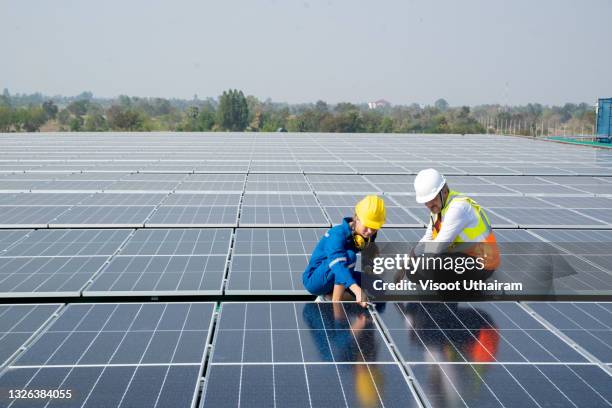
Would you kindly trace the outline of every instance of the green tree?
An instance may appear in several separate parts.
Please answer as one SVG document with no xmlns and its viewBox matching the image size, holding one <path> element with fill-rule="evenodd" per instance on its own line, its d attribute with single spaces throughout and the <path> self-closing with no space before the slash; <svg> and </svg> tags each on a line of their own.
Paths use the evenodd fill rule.
<svg viewBox="0 0 612 408">
<path fill-rule="evenodd" d="M 52 100 L 46 100 L 42 105 L 42 107 L 46 114 L 48 118 L 53 119 L 55 119 L 58 112 L 58 108 Z"/>
<path fill-rule="evenodd" d="M 70 131 L 77 132 L 82 130 L 84 122 L 83 118 L 80 116 L 75 116 L 70 119 L 69 124 Z"/>
<path fill-rule="evenodd" d="M 445 99 L 441 98 L 434 102 L 434 107 L 443 112 L 447 110 L 448 110 L 449 106 L 448 102 Z"/>
<path fill-rule="evenodd" d="M 223 130 L 238 131 L 242 131 L 248 126 L 249 112 L 247 102 L 242 91 L 234 90 L 227 91 L 224 91 L 219 100 L 219 105 L 217 111 L 217 123 Z"/>
<path fill-rule="evenodd" d="M 84 100 L 79 100 L 72 103 L 68 105 L 66 109 L 71 113 L 76 116 L 84 116 L 87 112 L 90 105 L 90 101 L 89 100 L 83 99 Z"/>
<path fill-rule="evenodd" d="M 140 113 L 131 109 L 116 105 L 112 105 L 106 112 L 107 120 L 110 127 L 114 130 L 124 130 L 131 131 L 142 130 L 144 125 L 145 119 Z"/>
<path fill-rule="evenodd" d="M 94 112 L 87 114 L 84 121 L 83 130 L 91 132 L 108 131 L 108 124 L 105 117 L 102 113 L 97 112 Z"/>
<path fill-rule="evenodd" d="M 14 114 L 13 109 L 7 106 L 0 105 L 0 132 L 9 132 L 14 123 Z"/>
<path fill-rule="evenodd" d="M 17 130 L 23 130 L 27 132 L 34 132 L 38 131 L 43 124 L 47 122 L 47 117 L 42 107 L 33 107 L 29 108 L 20 108 L 15 111 L 15 119 L 14 123 Z"/>
<path fill-rule="evenodd" d="M 60 124 L 61 125 L 67 125 L 70 119 L 70 113 L 67 109 L 63 109 L 58 113 L 57 117 L 58 121 Z"/>
</svg>

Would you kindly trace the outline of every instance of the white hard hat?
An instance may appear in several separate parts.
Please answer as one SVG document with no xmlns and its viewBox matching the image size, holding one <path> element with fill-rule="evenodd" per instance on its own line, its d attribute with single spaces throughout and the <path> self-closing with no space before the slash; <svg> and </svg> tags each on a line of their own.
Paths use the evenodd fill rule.
<svg viewBox="0 0 612 408">
<path fill-rule="evenodd" d="M 431 168 L 419 171 L 414 181 L 414 187 L 416 195 L 416 202 L 422 204 L 432 200 L 442 189 L 446 183 L 445 177 L 436 170 Z"/>
</svg>

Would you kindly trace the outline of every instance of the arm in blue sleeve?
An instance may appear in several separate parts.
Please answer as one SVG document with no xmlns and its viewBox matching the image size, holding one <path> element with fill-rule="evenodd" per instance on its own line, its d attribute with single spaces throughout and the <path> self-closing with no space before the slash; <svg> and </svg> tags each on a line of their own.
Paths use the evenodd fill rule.
<svg viewBox="0 0 612 408">
<path fill-rule="evenodd" d="M 330 268 L 334 276 L 334 284 L 340 284 L 347 288 L 356 283 L 348 267 L 348 256 L 342 240 L 335 237 L 331 237 L 326 248 L 327 256 L 329 263 L 328 267 Z"/>
</svg>

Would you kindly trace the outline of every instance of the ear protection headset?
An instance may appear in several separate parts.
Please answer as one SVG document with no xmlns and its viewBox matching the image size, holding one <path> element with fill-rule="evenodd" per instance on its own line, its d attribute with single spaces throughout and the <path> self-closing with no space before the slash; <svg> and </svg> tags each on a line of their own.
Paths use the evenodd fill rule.
<svg viewBox="0 0 612 408">
<path fill-rule="evenodd" d="M 360 250 L 364 249 L 366 245 L 370 242 L 370 238 L 367 238 L 367 239 L 360 235 L 355 233 L 353 236 L 354 243 L 356 248 Z"/>
</svg>

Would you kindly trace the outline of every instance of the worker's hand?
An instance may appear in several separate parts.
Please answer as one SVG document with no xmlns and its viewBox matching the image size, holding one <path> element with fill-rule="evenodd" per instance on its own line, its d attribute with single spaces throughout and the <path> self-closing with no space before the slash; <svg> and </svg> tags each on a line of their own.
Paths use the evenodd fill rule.
<svg viewBox="0 0 612 408">
<path fill-rule="evenodd" d="M 355 293 L 356 298 L 356 302 L 360 304 L 363 308 L 366 308 L 367 306 L 367 301 L 368 301 L 366 292 L 360 288 Z"/>
</svg>

